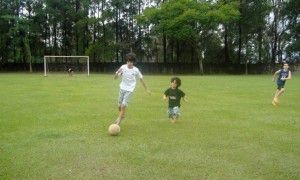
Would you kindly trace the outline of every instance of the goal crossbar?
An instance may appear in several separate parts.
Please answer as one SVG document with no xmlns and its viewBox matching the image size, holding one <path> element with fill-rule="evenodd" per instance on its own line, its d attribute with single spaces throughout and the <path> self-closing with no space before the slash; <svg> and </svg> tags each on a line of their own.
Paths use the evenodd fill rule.
<svg viewBox="0 0 300 180">
<path fill-rule="evenodd" d="M 49 58 L 55 57 L 64 58 L 64 57 L 71 58 L 75 58 L 73 57 L 78 58 L 87 58 L 87 74 L 89 77 L 89 56 L 53 56 L 47 55 L 49 56 L 44 56 L 44 76 L 47 76 L 47 63 L 46 59 Z"/>
</svg>

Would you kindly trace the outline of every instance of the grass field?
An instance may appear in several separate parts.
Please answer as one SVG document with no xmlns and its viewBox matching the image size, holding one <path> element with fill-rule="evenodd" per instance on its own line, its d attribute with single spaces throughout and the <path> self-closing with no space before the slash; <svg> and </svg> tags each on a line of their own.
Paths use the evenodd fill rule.
<svg viewBox="0 0 300 180">
<path fill-rule="evenodd" d="M 151 96 L 147 95 L 139 82 L 130 103 L 126 118 L 121 127 L 121 134 L 116 137 L 109 136 L 106 129 L 117 117 L 116 101 L 118 96 L 119 80 L 113 81 L 111 75 L 93 74 L 89 77 L 81 76 L 69 77 L 65 75 L 51 75 L 44 77 L 40 74 L 0 74 L 0 179 L 186 179 L 300 179 L 300 80 L 295 76 L 286 85 L 286 92 L 281 99 L 280 107 L 272 107 L 271 101 L 275 86 L 270 76 L 263 75 L 249 76 L 180 76 L 182 80 L 182 89 L 187 95 L 189 102 L 182 102 L 182 117 L 178 123 L 173 124 L 168 121 L 166 110 L 167 104 L 162 99 L 162 94 L 169 85 L 170 76 L 154 76 L 146 75 L 145 80 L 152 92 Z"/>
</svg>

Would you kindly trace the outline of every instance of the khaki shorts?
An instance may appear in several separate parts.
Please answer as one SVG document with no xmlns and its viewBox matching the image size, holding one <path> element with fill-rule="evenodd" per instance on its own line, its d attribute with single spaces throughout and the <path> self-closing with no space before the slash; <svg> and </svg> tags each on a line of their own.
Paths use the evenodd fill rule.
<svg viewBox="0 0 300 180">
<path fill-rule="evenodd" d="M 128 103 L 132 94 L 132 92 L 128 91 L 127 91 L 120 89 L 119 93 L 118 104 L 119 108 L 121 106 L 126 106 L 124 107 L 128 106 Z"/>
<path fill-rule="evenodd" d="M 168 114 L 169 118 L 178 118 L 180 114 L 180 109 L 177 105 L 176 107 L 169 107 L 168 110 Z"/>
</svg>

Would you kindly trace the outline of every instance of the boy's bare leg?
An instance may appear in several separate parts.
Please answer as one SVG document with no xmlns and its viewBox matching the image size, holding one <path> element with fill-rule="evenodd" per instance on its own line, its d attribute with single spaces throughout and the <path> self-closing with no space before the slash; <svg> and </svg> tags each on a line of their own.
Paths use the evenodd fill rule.
<svg viewBox="0 0 300 180">
<path fill-rule="evenodd" d="M 170 118 L 171 123 L 175 123 L 177 121 L 173 118 L 174 117 Z"/>
<path fill-rule="evenodd" d="M 115 120 L 115 124 L 116 124 L 120 125 L 125 116 L 125 112 L 126 108 L 125 106 L 121 106 L 119 109 L 119 115 L 116 121 Z"/>
<path fill-rule="evenodd" d="M 278 94 L 280 90 L 277 89 L 276 91 L 273 99 L 277 98 Z"/>
<path fill-rule="evenodd" d="M 285 90 L 286 89 L 282 88 L 280 89 L 282 90 L 278 91 L 276 98 L 278 98 L 282 95 Z"/>
<path fill-rule="evenodd" d="M 172 118 L 170 118 L 171 122 L 174 123 L 177 121 L 177 117 L 175 116 L 176 115 L 172 116 Z"/>
<path fill-rule="evenodd" d="M 275 107 L 277 105 L 276 101 L 277 103 L 278 101 L 277 99 L 278 93 L 281 91 L 277 89 L 276 91 L 273 99 L 272 102 L 272 103 Z"/>
<path fill-rule="evenodd" d="M 278 88 L 273 99 L 272 103 L 274 106 L 278 105 L 279 100 L 278 99 L 283 93 L 285 90 L 284 88 L 281 88 L 279 91 Z"/>
</svg>

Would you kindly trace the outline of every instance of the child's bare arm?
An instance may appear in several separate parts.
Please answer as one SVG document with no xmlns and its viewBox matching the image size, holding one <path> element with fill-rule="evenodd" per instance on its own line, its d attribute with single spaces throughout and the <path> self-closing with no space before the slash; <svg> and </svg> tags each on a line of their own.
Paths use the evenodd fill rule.
<svg viewBox="0 0 300 180">
<path fill-rule="evenodd" d="M 113 78 L 116 79 L 118 78 L 119 75 L 120 77 L 122 70 L 120 67 L 115 74 Z"/>
<path fill-rule="evenodd" d="M 168 97 L 164 94 L 163 97 L 164 100 L 167 100 Z"/>
<path fill-rule="evenodd" d="M 144 88 L 148 94 L 152 94 L 151 93 L 148 89 L 146 85 L 146 84 L 142 78 L 141 77 L 140 81 L 142 84 Z"/>
<path fill-rule="evenodd" d="M 118 78 L 118 74 L 116 72 L 113 78 L 116 79 Z"/>
<path fill-rule="evenodd" d="M 186 95 L 185 97 L 184 95 L 183 100 L 186 102 L 188 102 Z"/>
<path fill-rule="evenodd" d="M 279 70 L 275 72 L 273 76 L 272 81 L 275 81 L 275 76 L 281 71 Z"/>
<path fill-rule="evenodd" d="M 289 73 L 288 79 L 290 79 L 288 80 L 292 79 L 292 74 L 290 70 Z"/>
</svg>

